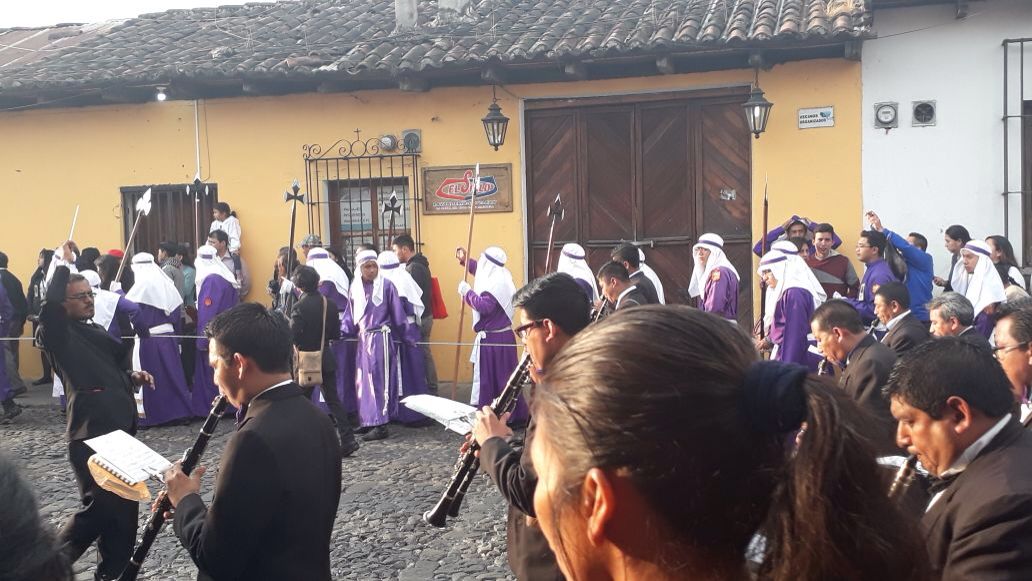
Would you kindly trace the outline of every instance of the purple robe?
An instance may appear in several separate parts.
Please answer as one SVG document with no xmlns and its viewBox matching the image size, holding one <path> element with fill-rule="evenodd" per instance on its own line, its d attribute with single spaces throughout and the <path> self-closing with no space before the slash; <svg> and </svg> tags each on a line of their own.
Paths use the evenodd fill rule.
<svg viewBox="0 0 1032 581">
<path fill-rule="evenodd" d="M 139 339 L 139 357 L 142 370 L 149 372 L 154 377 L 154 389 L 147 386 L 142 387 L 144 409 L 146 417 L 140 419 L 140 426 L 154 426 L 185 418 L 192 418 L 191 400 L 179 353 L 179 340 L 162 336 L 177 334 L 181 327 L 181 307 L 167 315 L 159 309 L 150 305 L 139 304 L 139 313 L 134 324 L 149 329 L 149 337 Z M 159 330 L 155 327 L 169 324 L 170 328 Z"/>
<path fill-rule="evenodd" d="M 994 331 L 996 320 L 996 316 L 983 310 L 974 318 L 973 326 L 977 332 L 987 339 L 991 337 Z"/>
<path fill-rule="evenodd" d="M 814 301 L 811 293 L 807 290 L 796 287 L 785 289 L 775 306 L 773 318 L 768 338 L 773 344 L 779 346 L 774 359 L 780 361 L 795 363 L 806 366 L 811 366 L 808 356 L 810 321 L 814 311 Z"/>
<path fill-rule="evenodd" d="M 410 343 L 405 341 L 399 346 L 400 356 L 401 386 L 401 398 L 411 395 L 419 395 L 428 393 L 425 370 L 423 349 L 415 342 L 421 337 L 416 321 L 414 307 L 406 298 L 401 297 L 409 324 L 416 329 L 416 338 Z M 422 421 L 427 418 L 403 405 L 399 405 L 390 419 L 404 423 L 412 423 Z"/>
<path fill-rule="evenodd" d="M 478 295 L 471 289 L 464 297 L 464 301 L 479 313 L 480 319 L 474 326 L 474 332 L 485 334 L 480 337 L 479 360 L 474 366 L 474 372 L 479 380 L 479 392 L 477 400 L 470 403 L 478 409 L 490 405 L 493 401 L 504 389 L 518 362 L 515 337 L 511 327 L 512 321 L 494 296 L 487 292 Z M 529 417 L 529 411 L 524 397 L 521 395 L 510 417 L 510 421 L 526 421 Z M 468 259 L 469 271 L 475 275 L 477 267 L 476 260 Z"/>
<path fill-rule="evenodd" d="M 383 299 L 379 306 L 367 300 L 365 311 L 356 322 L 353 318 L 355 313 L 350 309 L 344 320 L 344 333 L 350 337 L 357 336 L 359 341 L 356 362 L 356 377 L 355 388 L 359 416 L 363 427 L 384 425 L 397 414 L 401 376 L 400 369 L 399 342 L 414 344 L 419 338 L 419 330 L 417 326 L 408 322 L 403 303 L 394 285 L 388 280 L 383 280 Z M 372 283 L 363 281 L 363 290 L 368 298 L 372 291 Z"/>
<path fill-rule="evenodd" d="M 718 315 L 732 321 L 737 321 L 737 313 L 739 285 L 738 279 L 732 271 L 726 267 L 716 267 L 713 272 L 719 272 L 719 280 L 713 280 L 712 275 L 706 282 L 703 294 L 703 299 L 699 308 L 704 311 Z"/>
<path fill-rule="evenodd" d="M 336 390 L 343 409 L 350 414 L 358 411 L 355 389 L 355 366 L 357 354 L 357 344 L 354 338 L 345 337 L 344 330 L 344 319 L 350 316 L 351 309 L 349 299 L 338 291 L 337 287 L 330 281 L 321 281 L 318 287 L 319 292 L 337 305 L 341 324 L 341 340 L 330 341 L 330 349 L 333 353 L 336 365 Z M 312 401 L 326 413 L 330 410 L 324 401 L 320 401 L 322 385 L 312 391 Z"/>
<path fill-rule="evenodd" d="M 239 303 L 239 293 L 230 282 L 218 275 L 209 275 L 204 280 L 199 289 L 197 300 L 197 329 L 201 335 L 205 327 L 214 317 Z M 204 417 L 209 414 L 213 401 L 218 394 L 218 389 L 214 382 L 213 375 L 214 371 L 210 364 L 208 356 L 208 338 L 198 338 L 196 342 L 197 356 L 195 362 L 192 402 L 193 416 Z M 227 410 L 232 410 L 232 406 L 227 406 Z"/>
<path fill-rule="evenodd" d="M 141 336 L 147 336 L 146 329 L 139 330 L 135 329 L 135 324 L 140 312 L 140 306 L 136 303 L 125 298 L 122 293 L 118 293 L 119 297 L 116 306 L 114 316 L 107 329 L 109 333 L 121 343 L 122 337 L 135 334 L 139 331 Z"/>
<path fill-rule="evenodd" d="M 575 278 L 574 280 L 577 285 L 581 288 L 587 298 L 588 303 L 593 305 L 596 299 L 596 295 L 595 294 L 596 290 L 591 283 L 581 278 Z"/>
<path fill-rule="evenodd" d="M 857 299 L 844 299 L 854 306 L 860 315 L 864 324 L 870 324 L 875 320 L 876 316 L 874 312 L 874 295 L 876 288 L 889 282 L 898 282 L 897 278 L 892 272 L 887 262 L 880 258 L 868 264 L 862 277 Z"/>
</svg>

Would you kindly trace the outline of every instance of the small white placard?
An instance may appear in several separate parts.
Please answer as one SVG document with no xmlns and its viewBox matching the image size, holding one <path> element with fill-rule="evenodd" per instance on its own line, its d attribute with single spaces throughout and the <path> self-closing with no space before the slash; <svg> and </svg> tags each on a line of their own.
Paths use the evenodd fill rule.
<svg viewBox="0 0 1032 581">
<path fill-rule="evenodd" d="M 834 106 L 825 106 L 827 107 L 805 108 L 798 109 L 798 128 L 805 129 L 823 127 L 834 127 L 835 123 L 834 118 Z"/>
</svg>

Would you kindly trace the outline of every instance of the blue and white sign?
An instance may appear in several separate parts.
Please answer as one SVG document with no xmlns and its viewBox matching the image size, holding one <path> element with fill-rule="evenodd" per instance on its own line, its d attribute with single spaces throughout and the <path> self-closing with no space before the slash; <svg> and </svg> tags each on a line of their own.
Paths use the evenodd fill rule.
<svg viewBox="0 0 1032 581">
<path fill-rule="evenodd" d="M 834 106 L 825 106 L 827 107 L 805 108 L 798 109 L 798 129 L 804 129 L 826 127 L 834 127 Z"/>
</svg>

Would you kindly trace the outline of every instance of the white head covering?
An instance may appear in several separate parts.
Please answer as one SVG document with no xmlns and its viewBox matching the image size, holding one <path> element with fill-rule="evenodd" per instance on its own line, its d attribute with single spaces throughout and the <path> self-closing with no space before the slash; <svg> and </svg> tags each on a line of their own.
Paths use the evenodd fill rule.
<svg viewBox="0 0 1032 581">
<path fill-rule="evenodd" d="M 356 324 L 365 314 L 367 302 L 360 270 L 363 263 L 370 261 L 376 261 L 377 255 L 375 251 L 369 250 L 361 250 L 356 255 L 355 264 L 356 274 L 355 279 L 351 282 L 350 295 L 354 309 L 353 317 Z M 371 298 L 373 304 L 379 306 L 383 301 L 383 283 L 384 279 L 382 270 L 380 270 L 373 282 Z M 310 260 L 312 252 L 318 252 L 314 248 L 309 254 Z"/>
<path fill-rule="evenodd" d="M 87 270 L 80 273 L 87 281 L 93 289 L 99 289 L 101 284 L 101 280 L 99 274 L 96 272 L 91 270 Z"/>
<path fill-rule="evenodd" d="M 593 292 L 592 301 L 597 301 L 599 297 L 597 286 L 597 281 L 586 261 L 586 255 L 583 247 L 575 243 L 569 243 L 564 245 L 558 259 L 557 268 L 557 272 L 565 273 L 576 279 L 584 281 L 590 286 Z"/>
<path fill-rule="evenodd" d="M 961 250 L 962 258 L 965 253 L 977 255 L 978 259 L 973 272 L 964 291 L 965 297 L 972 303 L 976 317 L 988 306 L 992 304 L 1006 301 L 1006 293 L 1001 279 L 991 259 L 991 250 L 987 243 L 980 240 L 971 240 Z M 963 265 L 959 265 L 959 270 L 966 270 Z"/>
<path fill-rule="evenodd" d="M 473 285 L 473 290 L 477 295 L 487 292 L 491 294 L 503 308 L 510 320 L 513 318 L 514 310 L 512 299 L 516 291 L 510 271 L 504 266 L 507 261 L 507 255 L 501 248 L 493 246 L 485 249 L 478 259 L 477 270 Z M 473 308 L 472 316 L 474 326 L 479 322 L 480 314 Z"/>
<path fill-rule="evenodd" d="M 234 288 L 240 289 L 240 285 L 235 276 L 218 256 L 215 248 L 206 244 L 198 248 L 195 264 L 196 275 L 195 276 L 195 286 L 199 293 L 202 284 L 207 277 L 213 275 L 220 276 L 232 284 Z"/>
<path fill-rule="evenodd" d="M 381 276 L 390 281 L 396 288 L 400 296 L 408 300 L 413 306 L 416 319 L 420 319 L 425 308 L 422 302 L 422 290 L 407 270 L 403 268 L 396 253 L 392 251 L 382 251 L 377 258 Z"/>
<path fill-rule="evenodd" d="M 800 251 L 796 244 L 788 240 L 778 240 L 770 247 L 770 251 L 777 251 L 789 255 L 799 255 Z"/>
<path fill-rule="evenodd" d="M 767 302 L 767 308 L 764 318 L 764 325 L 769 328 L 774 316 L 774 306 L 786 289 L 793 288 L 799 288 L 809 291 L 814 301 L 814 308 L 819 307 L 827 298 L 825 292 L 810 269 L 802 258 L 795 254 L 788 254 L 779 250 L 771 250 L 761 260 L 757 273 L 762 276 L 762 272 L 770 270 L 777 281 L 776 286 L 768 289 Z"/>
<path fill-rule="evenodd" d="M 183 298 L 173 282 L 154 261 L 154 257 L 149 253 L 139 253 L 133 256 L 131 264 L 135 278 L 135 283 L 126 296 L 127 299 L 140 304 L 150 305 L 163 311 L 166 315 L 183 305 Z"/>
<path fill-rule="evenodd" d="M 313 248 L 308 252 L 306 265 L 311 267 L 317 271 L 320 277 L 320 282 L 329 281 L 333 283 L 339 293 L 346 297 L 349 295 L 349 288 L 351 283 L 342 268 L 331 258 L 329 253 L 326 249 L 320 248 Z"/>
<path fill-rule="evenodd" d="M 95 294 L 94 303 L 95 311 L 92 321 L 106 330 L 110 325 L 114 317 L 120 296 L 116 293 L 104 290 L 100 288 L 102 283 L 99 274 L 91 270 L 85 270 L 80 273 L 87 281 L 93 289 Z"/>
<path fill-rule="evenodd" d="M 958 252 L 956 263 L 952 265 L 950 275 L 950 284 L 953 291 L 965 295 L 973 275 L 967 272 L 963 264 L 962 258 L 963 252 L 963 248 Z"/>
<path fill-rule="evenodd" d="M 657 293 L 660 304 L 665 304 L 665 294 L 662 283 L 659 278 L 657 273 L 649 266 L 645 262 L 645 255 L 642 249 L 638 247 L 639 261 L 639 269 L 642 271 L 643 275 L 651 281 Z"/>
<path fill-rule="evenodd" d="M 723 239 L 717 234 L 707 233 L 700 236 L 698 242 L 693 246 L 692 251 L 695 266 L 693 271 L 688 290 L 690 297 L 697 297 L 702 294 L 713 270 L 719 267 L 724 267 L 728 269 L 740 280 L 740 276 L 734 266 L 728 259 L 723 249 Z M 697 248 L 703 248 L 710 251 L 710 255 L 704 267 L 700 263 L 700 259 L 695 255 Z"/>
</svg>

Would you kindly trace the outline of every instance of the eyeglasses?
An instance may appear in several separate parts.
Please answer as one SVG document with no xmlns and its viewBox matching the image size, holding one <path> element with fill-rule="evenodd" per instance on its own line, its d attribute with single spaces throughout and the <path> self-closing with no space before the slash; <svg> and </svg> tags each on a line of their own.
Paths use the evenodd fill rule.
<svg viewBox="0 0 1032 581">
<path fill-rule="evenodd" d="M 856 248 L 870 248 L 873 246 L 858 243 L 856 246 Z"/>
<path fill-rule="evenodd" d="M 525 339 L 530 330 L 536 327 L 544 326 L 544 320 L 535 320 L 520 326 L 514 329 L 514 333 L 521 339 Z"/>
<path fill-rule="evenodd" d="M 90 291 L 91 292 L 85 292 L 72 295 L 66 297 L 67 300 L 76 300 L 83 301 L 87 299 L 92 299 L 96 296 L 94 292 Z"/>
<path fill-rule="evenodd" d="M 996 359 L 1002 359 L 1004 355 L 1012 351 L 1022 349 L 1024 349 L 1031 343 L 1028 341 L 1011 346 L 996 346 L 993 350 L 993 354 Z"/>
</svg>

